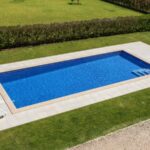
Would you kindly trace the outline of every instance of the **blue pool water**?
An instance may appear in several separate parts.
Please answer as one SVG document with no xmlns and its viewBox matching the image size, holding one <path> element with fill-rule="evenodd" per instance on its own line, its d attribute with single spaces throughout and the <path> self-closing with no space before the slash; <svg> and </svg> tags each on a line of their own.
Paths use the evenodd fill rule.
<svg viewBox="0 0 150 150">
<path fill-rule="evenodd" d="M 132 79 L 138 77 L 131 71 L 143 68 L 150 68 L 150 65 L 122 51 L 116 52 L 77 59 L 56 63 L 35 67 L 14 71 L 3 73 L 0 74 L 0 82 L 13 102 L 17 109 L 19 108 L 46 101 L 72 94 L 100 87 L 125 80 Z"/>
</svg>

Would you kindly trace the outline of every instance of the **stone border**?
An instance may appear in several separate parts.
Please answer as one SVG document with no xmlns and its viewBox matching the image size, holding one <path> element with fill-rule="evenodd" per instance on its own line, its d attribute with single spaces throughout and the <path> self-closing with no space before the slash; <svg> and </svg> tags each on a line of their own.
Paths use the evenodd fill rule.
<svg viewBox="0 0 150 150">
<path fill-rule="evenodd" d="M 48 102 L 44 103 L 40 103 L 37 107 L 33 107 L 30 109 L 19 110 L 17 113 L 15 112 L 12 113 L 10 110 L 13 104 L 7 104 L 4 97 L 6 93 L 2 94 L 3 89 L 0 85 L 0 108 L 6 111 L 7 115 L 2 119 L 0 119 L 0 131 L 27 123 L 48 117 L 65 112 L 83 107 L 89 105 L 107 100 L 120 96 L 141 90 L 143 89 L 150 88 L 150 75 L 142 77 L 121 82 L 91 90 L 82 92 L 77 94 L 64 97 L 60 100 L 55 100 L 55 102 L 51 103 Z M 135 42 L 133 43 L 125 44 L 113 46 L 106 47 L 95 49 L 78 52 L 60 55 L 42 58 L 32 60 L 24 61 L 13 63 L 8 64 L 0 65 L 0 72 L 4 72 L 10 70 L 16 70 L 20 68 L 26 68 L 31 66 L 39 65 L 42 63 L 46 64 L 50 62 L 54 62 L 59 61 L 62 59 L 79 58 L 85 56 L 91 56 L 96 54 L 112 52 L 123 50 L 130 54 L 139 58 L 148 63 L 150 63 L 150 45 L 140 42 Z"/>
</svg>

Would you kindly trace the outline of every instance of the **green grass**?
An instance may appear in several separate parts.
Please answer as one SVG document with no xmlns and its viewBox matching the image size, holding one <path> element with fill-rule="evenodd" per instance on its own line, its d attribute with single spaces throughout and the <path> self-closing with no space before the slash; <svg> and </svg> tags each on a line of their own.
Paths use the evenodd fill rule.
<svg viewBox="0 0 150 150">
<path fill-rule="evenodd" d="M 56 150 L 63 149 L 79 144 L 97 137 L 127 126 L 146 119 L 150 118 L 150 88 L 145 90 L 134 93 L 103 102 L 92 105 L 79 109 L 48 118 L 35 122 L 18 127 L 1 132 L 0 133 L 0 149 L 3 150 Z"/>
<path fill-rule="evenodd" d="M 81 0 L 82 5 L 70 5 L 68 4 L 69 0 L 0 0 L 0 26 L 4 25 L 31 24 L 43 23 L 60 22 L 76 20 L 82 20 L 86 19 L 111 17 L 122 16 L 130 16 L 141 15 L 141 13 L 128 9 L 108 3 L 101 0 Z"/>
<path fill-rule="evenodd" d="M 23 60 L 36 58 L 40 57 L 49 56 L 66 53 L 72 52 L 89 49 L 112 45 L 120 44 L 125 43 L 137 41 L 142 41 L 146 43 L 150 44 L 150 32 L 146 32 L 142 33 L 138 33 L 128 34 L 114 36 L 95 38 L 89 39 L 76 41 L 60 43 L 43 45 L 40 46 L 30 47 L 19 48 L 10 50 L 2 51 L 0 53 L 0 64 L 6 63 Z"/>
</svg>

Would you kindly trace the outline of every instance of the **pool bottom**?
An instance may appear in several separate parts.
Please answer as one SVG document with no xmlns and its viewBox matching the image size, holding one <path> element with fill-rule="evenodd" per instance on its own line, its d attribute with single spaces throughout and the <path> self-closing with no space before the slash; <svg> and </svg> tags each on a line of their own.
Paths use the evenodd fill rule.
<svg viewBox="0 0 150 150">
<path fill-rule="evenodd" d="M 149 76 L 145 76 L 132 79 L 125 81 L 120 82 L 93 89 L 66 96 L 58 98 L 52 100 L 48 100 L 43 102 L 31 105 L 19 108 L 16 108 L 14 104 L 0 83 L 0 89 L 1 93 L 0 93 L 2 97 L 9 109 L 12 114 L 14 114 L 26 111 L 36 109 L 34 108 L 38 108 L 37 111 L 41 110 L 45 111 L 43 110 L 47 111 L 47 108 L 52 109 L 52 113 L 53 112 L 56 105 L 66 108 L 71 104 L 71 111 L 73 107 L 75 109 L 76 107 L 79 108 L 88 105 L 103 101 L 115 97 L 123 95 L 140 90 L 144 88 L 142 84 L 143 81 L 144 83 L 148 80 L 146 79 L 150 79 L 150 74 Z M 85 101 L 80 104 L 78 104 L 82 106 L 75 106 L 76 100 L 81 101 Z M 142 88 L 135 88 L 135 85 L 138 84 L 138 86 L 142 85 Z M 126 92 L 122 92 L 122 89 L 121 91 L 119 90 L 123 88 L 123 86 L 125 90 L 126 88 Z M 64 107 L 64 103 L 66 100 L 67 107 Z M 115 91 L 113 90 L 117 88 L 116 93 L 113 92 L 113 93 L 110 91 Z M 145 83 L 145 88 L 147 87 Z M 100 95 L 100 93 L 104 93 Z M 97 95 L 99 95 L 99 99 L 98 97 Z M 74 103 L 73 105 L 72 107 L 72 103 Z M 60 112 L 58 110 L 58 112 L 56 114 Z M 90 103 L 89 101 L 90 98 Z M 70 101 L 69 103 L 67 102 Z M 109 94 L 110 93 L 112 94 Z M 114 95 L 116 96 L 113 96 Z M 35 111 L 36 113 L 36 110 Z"/>
<path fill-rule="evenodd" d="M 140 61 L 136 62 L 137 63 L 139 64 L 137 65 L 138 64 L 135 65 L 135 59 L 133 56 L 130 56 L 127 61 L 128 62 L 127 65 L 131 60 L 133 64 L 132 68 L 133 67 L 132 69 L 138 69 L 142 67 L 140 66 L 145 67 L 146 64 L 142 61 Z M 82 92 L 80 93 L 85 92 L 89 90 L 93 89 L 100 87 L 102 87 L 110 84 L 104 84 L 105 85 L 98 86 L 91 88 L 90 86 L 90 89 L 88 87 L 88 90 L 82 90 L 78 92 L 75 92 L 77 93 Z M 118 53 L 120 57 L 120 52 L 118 52 L 117 55 L 117 57 L 116 57 L 113 52 L 113 57 L 115 56 L 115 59 L 110 59 L 108 59 L 109 63 L 105 63 L 108 65 L 110 64 L 110 60 L 113 62 L 115 61 L 118 56 Z M 86 62 L 82 60 L 82 64 L 87 65 L 86 67 L 87 69 L 87 67 L 90 68 L 90 72 L 92 68 L 93 70 L 93 67 L 88 67 L 90 66 L 89 63 Z M 128 74 L 128 78 L 129 77 L 129 75 L 131 80 L 132 79 L 137 77 L 132 74 Z M 95 60 L 89 61 L 93 63 L 91 65 L 95 64 L 99 66 L 99 62 L 98 65 L 96 61 L 100 58 L 98 58 L 95 62 Z M 126 57 L 126 53 L 122 52 L 124 53 L 121 52 L 123 56 L 122 55 L 124 61 L 124 57 Z M 50 101 L 55 101 L 55 99 L 59 99 L 59 97 L 54 97 L 53 100 Z M 91 83 L 93 84 L 94 82 L 96 85 L 97 80 L 93 80 L 95 81 Z M 83 73 L 82 70 L 82 66 L 81 69 L 78 71 L 81 71 L 81 75 Z M 116 83 L 116 82 L 111 81 L 110 85 L 111 84 Z M 122 80 L 120 80 L 120 78 L 116 79 L 120 81 L 117 82 L 121 82 Z M 31 105 L 35 105 L 37 103 L 31 103 L 33 104 L 29 104 Z M 62 68 L 60 69 L 61 64 L 59 67 L 59 70 L 63 70 Z M 105 68 L 103 64 L 101 69 L 104 68 Z M 73 65 L 73 67 L 79 66 L 77 65 Z M 62 97 L 66 96 L 67 97 L 66 93 L 65 95 L 61 96 Z M 102 58 L 104 55 L 101 57 L 100 55 L 101 59 L 102 60 L 104 59 Z M 94 72 L 92 69 L 92 72 L 96 73 L 95 69 Z M 70 93 L 72 94 L 68 94 L 68 95 L 75 94 L 75 93 Z M 24 105 L 26 106 L 22 106 L 25 107 L 30 105 Z M 118 72 L 114 75 L 116 76 L 118 73 Z M 102 77 L 105 77 L 107 76 L 103 76 L 105 75 L 105 73 Z M 85 77 L 86 76 L 81 77 L 84 79 Z M 23 77 L 21 80 L 25 80 Z M 37 102 L 40 103 L 44 101 L 39 101 L 41 102 Z M 119 66 L 116 68 L 120 67 L 121 69 L 121 66 Z M 56 72 L 56 70 L 54 70 L 52 71 Z M 45 101 L 49 100 L 48 98 L 47 100 L 43 100 Z M 100 57 L 98 56 L 94 56 L 95 57 Z M 73 61 L 77 61 L 75 60 L 70 60 Z M 111 54 L 109 52 L 109 54 L 107 56 Z M 84 60 L 86 59 L 88 58 L 84 58 Z M 15 82 L 17 81 L 19 80 L 15 80 Z M 67 67 L 69 66 L 66 67 L 68 68 L 71 66 Z M 93 57 L 92 55 L 92 60 L 93 58 Z M 128 80 L 129 78 L 127 79 L 125 80 Z M 83 83 L 86 84 L 86 82 Z M 22 107 L 17 107 L 20 108 Z M 128 53 L 127 55 L 129 55 Z M 109 58 L 108 56 L 107 58 Z M 114 64 L 116 64 L 115 62 Z M 42 67 L 41 65 L 40 67 Z M 54 69 L 54 67 L 52 68 Z M 32 69 L 31 67 L 30 69 Z M 110 73 L 109 75 L 111 75 Z M 55 75 L 54 77 L 56 77 Z M 87 79 L 89 79 L 88 77 Z M 124 79 L 123 82 L 124 81 L 125 81 Z M 104 82 L 106 83 L 106 81 Z M 106 54 L 105 55 L 106 57 Z M 85 73 L 85 70 L 84 71 Z M 89 75 L 88 76 L 89 78 Z M 95 76 L 94 77 L 95 79 Z M 78 83 L 79 85 L 79 82 Z"/>
</svg>

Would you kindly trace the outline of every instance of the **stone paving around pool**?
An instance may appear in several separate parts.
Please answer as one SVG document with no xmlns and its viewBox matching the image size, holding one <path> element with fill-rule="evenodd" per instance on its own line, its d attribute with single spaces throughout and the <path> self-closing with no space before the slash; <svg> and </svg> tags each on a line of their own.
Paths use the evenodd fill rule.
<svg viewBox="0 0 150 150">
<path fill-rule="evenodd" d="M 7 112 L 7 116 L 2 119 L 0 119 L 0 130 L 2 130 L 6 129 L 20 125 L 37 120 L 51 116 L 64 112 L 83 107 L 92 104 L 106 100 L 123 95 L 150 87 L 150 75 L 146 75 L 148 76 L 145 76 L 130 80 L 110 85 L 92 90 L 87 91 L 57 99 L 52 102 L 49 102 L 41 103 L 35 106 L 26 107 L 18 110 L 13 106 L 13 108 L 11 107 L 12 105 L 7 102 L 6 103 L 5 95 L 1 89 L 0 87 L 0 109 L 2 109 Z M 0 65 L 0 72 L 4 72 L 6 71 L 19 69 L 21 68 L 25 68 L 33 66 L 55 62 L 89 56 L 99 54 L 123 50 L 130 54 L 135 56 L 150 64 L 150 46 L 144 43 L 140 42 L 133 42 L 135 43 L 131 43 L 119 45 L 100 48 L 89 50 L 78 52 L 66 54 L 54 56 L 42 58 L 19 62 L 15 63 Z"/>
</svg>

